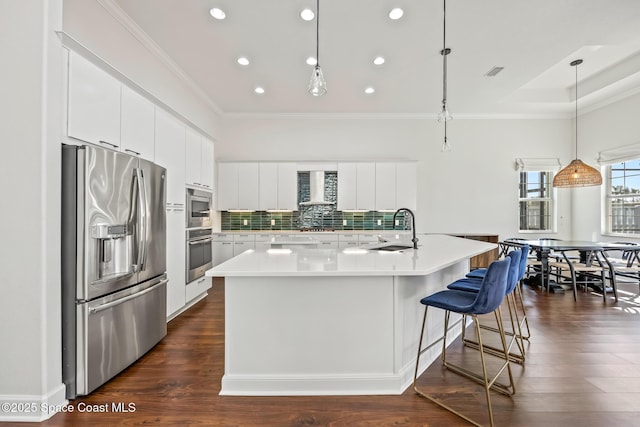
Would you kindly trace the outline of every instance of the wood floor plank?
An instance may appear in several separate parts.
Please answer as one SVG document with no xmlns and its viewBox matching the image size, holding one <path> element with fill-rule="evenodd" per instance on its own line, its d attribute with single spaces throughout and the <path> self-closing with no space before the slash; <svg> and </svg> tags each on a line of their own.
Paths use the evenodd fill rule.
<svg viewBox="0 0 640 427">
<path fill-rule="evenodd" d="M 73 401 L 72 406 L 135 403 L 135 412 L 82 413 L 59 413 L 43 423 L 25 423 L 20 426 L 56 427 L 61 426 L 274 426 L 463 426 L 467 423 L 419 396 L 410 388 L 398 396 L 320 396 L 262 397 L 219 396 L 220 382 L 224 369 L 224 281 L 216 280 L 207 298 L 168 324 L 168 334 L 159 345 L 120 375 L 89 396 Z M 517 391 L 513 397 L 492 394 L 495 421 L 498 426 L 548 427 L 553 426 L 636 426 L 640 415 L 640 307 L 637 284 L 620 284 L 620 302 L 609 299 L 604 303 L 600 294 L 579 292 L 575 303 L 570 292 L 563 294 L 547 294 L 535 288 L 525 287 L 525 299 L 532 331 L 524 366 L 512 365 Z M 419 379 L 420 384 L 430 389 L 448 403 L 481 422 L 488 422 L 482 387 L 442 368 L 438 359 Z M 470 364 L 474 353 L 457 341 L 451 346 L 451 357 Z"/>
</svg>

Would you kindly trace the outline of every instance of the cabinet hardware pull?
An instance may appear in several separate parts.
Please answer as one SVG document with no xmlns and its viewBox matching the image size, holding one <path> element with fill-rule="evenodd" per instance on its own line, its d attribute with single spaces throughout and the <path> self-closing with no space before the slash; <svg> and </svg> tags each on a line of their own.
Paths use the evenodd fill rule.
<svg viewBox="0 0 640 427">
<path fill-rule="evenodd" d="M 127 148 L 126 147 L 125 152 L 129 152 L 134 154 L 138 156 L 140 156 L 141 153 Z"/>
<path fill-rule="evenodd" d="M 110 146 L 114 148 L 118 148 L 119 147 L 118 145 L 105 141 L 101 140 L 99 141 L 101 144 L 105 144 Z"/>
</svg>

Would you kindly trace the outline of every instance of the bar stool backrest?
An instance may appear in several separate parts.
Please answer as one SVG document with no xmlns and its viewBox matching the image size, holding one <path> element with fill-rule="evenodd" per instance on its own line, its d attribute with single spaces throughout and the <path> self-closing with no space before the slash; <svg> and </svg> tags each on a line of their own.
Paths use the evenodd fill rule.
<svg viewBox="0 0 640 427">
<path fill-rule="evenodd" d="M 463 312 L 477 314 L 484 314 L 493 312 L 500 306 L 506 294 L 507 283 L 508 279 L 508 272 L 511 262 L 511 257 L 506 257 L 505 259 L 492 262 L 489 266 L 482 282 L 476 298 L 472 304 Z"/>
</svg>

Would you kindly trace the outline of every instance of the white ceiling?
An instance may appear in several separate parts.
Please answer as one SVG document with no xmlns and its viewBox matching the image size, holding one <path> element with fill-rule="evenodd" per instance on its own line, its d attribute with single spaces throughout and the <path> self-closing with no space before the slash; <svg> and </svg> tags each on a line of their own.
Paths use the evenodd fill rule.
<svg viewBox="0 0 640 427">
<path fill-rule="evenodd" d="M 306 57 L 315 56 L 315 21 L 305 22 L 298 15 L 305 6 L 315 10 L 315 0 L 99 0 L 140 38 L 149 40 L 170 59 L 169 64 L 186 77 L 222 114 L 333 114 L 434 115 L 439 111 L 442 94 L 442 0 L 320 0 L 320 60 L 329 92 L 323 97 L 313 97 L 306 91 L 313 67 L 305 63 Z M 640 91 L 640 0 L 447 0 L 447 44 L 452 50 L 448 60 L 448 106 L 454 116 L 512 115 L 535 116 L 570 114 L 575 107 L 573 96 L 575 69 L 568 64 L 579 57 L 585 62 L 578 67 L 580 108 L 591 107 Z M 406 11 L 402 19 L 392 22 L 386 14 L 397 5 Z M 213 6 L 222 8 L 228 17 L 222 21 L 214 20 L 208 12 Z M 243 54 L 252 61 L 248 67 L 240 67 L 235 59 Z M 385 65 L 375 67 L 371 61 L 377 54 L 386 57 Z M 495 78 L 484 76 L 494 66 L 505 67 Z M 256 85 L 264 86 L 266 93 L 260 96 L 252 92 Z M 364 87 L 371 85 L 377 90 L 373 95 L 364 95 Z"/>
</svg>

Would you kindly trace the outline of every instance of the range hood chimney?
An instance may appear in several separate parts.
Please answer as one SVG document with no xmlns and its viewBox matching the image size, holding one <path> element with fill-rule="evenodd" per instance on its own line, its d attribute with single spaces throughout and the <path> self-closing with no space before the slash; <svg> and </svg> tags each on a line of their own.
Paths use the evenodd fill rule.
<svg viewBox="0 0 640 427">
<path fill-rule="evenodd" d="M 309 171 L 310 193 L 310 200 L 308 201 L 299 203 L 300 206 L 329 205 L 335 205 L 335 203 L 325 199 L 325 174 L 323 170 Z"/>
</svg>

